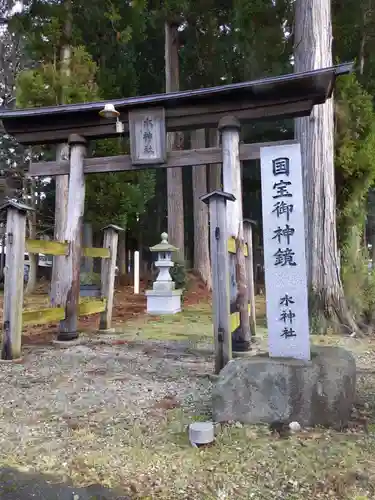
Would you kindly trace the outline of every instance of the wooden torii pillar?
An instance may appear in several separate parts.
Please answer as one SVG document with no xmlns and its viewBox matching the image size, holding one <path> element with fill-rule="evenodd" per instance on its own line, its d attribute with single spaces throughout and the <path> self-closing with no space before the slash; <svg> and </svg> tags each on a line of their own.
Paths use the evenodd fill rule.
<svg viewBox="0 0 375 500">
<path fill-rule="evenodd" d="M 227 202 L 235 203 L 235 197 L 231 194 L 216 190 L 208 194 L 201 197 L 201 201 L 209 205 L 210 221 L 210 231 L 211 263 L 213 286 L 212 297 L 214 332 L 215 358 L 215 373 L 219 373 L 222 368 L 232 359 L 232 339 L 230 327 L 230 304 L 229 281 L 229 265 L 227 227 L 227 213 L 228 207 Z"/>
<path fill-rule="evenodd" d="M 80 286 L 80 271 L 82 248 L 82 229 L 84 210 L 85 188 L 84 172 L 83 167 L 86 154 L 86 140 L 82 137 L 76 134 L 71 134 L 68 141 L 70 148 L 70 165 L 69 188 L 66 229 L 65 227 L 64 239 L 69 243 L 69 251 L 67 256 L 65 256 L 64 275 L 60 277 L 61 281 L 60 288 L 60 296 L 62 301 L 61 305 L 65 307 L 65 320 L 60 322 L 59 331 L 57 341 L 71 341 L 77 339 L 79 334 L 77 330 L 78 326 Z"/>
<path fill-rule="evenodd" d="M 240 326 L 239 333 L 233 334 L 232 345 L 233 351 L 249 351 L 251 348 L 251 339 L 248 309 L 248 291 L 246 265 L 244 251 L 244 238 L 243 219 L 242 196 L 242 183 L 239 142 L 240 142 L 240 122 L 235 116 L 226 116 L 220 120 L 218 128 L 221 133 L 222 139 L 223 185 L 224 192 L 234 195 L 235 201 L 227 206 L 227 238 L 235 238 L 237 243 L 236 260 L 237 300 L 237 307 L 240 317 Z"/>
<path fill-rule="evenodd" d="M 0 211 L 7 211 L 6 230 L 6 265 L 4 269 L 4 295 L 3 318 L 3 338 L 1 356 L 1 360 L 11 361 L 18 360 L 21 356 L 22 320 L 24 277 L 25 247 L 26 223 L 26 216 L 28 211 L 32 211 L 33 208 L 21 203 L 9 201 L 0 207 Z"/>
</svg>

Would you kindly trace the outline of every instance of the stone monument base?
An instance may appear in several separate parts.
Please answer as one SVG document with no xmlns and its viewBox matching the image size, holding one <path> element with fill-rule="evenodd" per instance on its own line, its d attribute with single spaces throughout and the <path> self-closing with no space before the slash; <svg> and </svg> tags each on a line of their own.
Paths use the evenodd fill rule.
<svg viewBox="0 0 375 500">
<path fill-rule="evenodd" d="M 349 420 L 356 393 L 356 367 L 355 360 L 351 353 L 340 347 L 313 346 L 311 361 L 307 362 L 294 359 L 269 358 L 268 354 L 233 360 L 228 363 L 220 373 L 213 390 L 213 419 L 217 422 L 237 421 L 250 424 L 263 423 L 271 423 L 275 421 L 296 421 L 305 426 L 321 425 L 326 426 L 345 426 Z"/>
<path fill-rule="evenodd" d="M 163 314 L 175 314 L 181 312 L 181 301 L 182 289 L 176 290 L 146 290 L 147 304 L 147 313 L 150 314 L 160 315 Z"/>
</svg>

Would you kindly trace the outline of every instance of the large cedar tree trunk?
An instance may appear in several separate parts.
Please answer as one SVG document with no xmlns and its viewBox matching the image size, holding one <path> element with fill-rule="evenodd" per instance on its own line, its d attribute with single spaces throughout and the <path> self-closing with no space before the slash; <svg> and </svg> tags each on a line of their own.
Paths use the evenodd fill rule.
<svg viewBox="0 0 375 500">
<path fill-rule="evenodd" d="M 118 256 L 117 256 L 119 272 L 119 279 L 121 284 L 125 284 L 125 280 L 127 275 L 126 256 L 126 232 L 125 230 L 119 233 L 118 248 Z"/>
<path fill-rule="evenodd" d="M 91 223 L 85 222 L 82 228 L 82 247 L 93 248 L 93 229 Z M 82 262 L 81 271 L 87 273 L 93 273 L 93 257 L 82 257 Z"/>
<path fill-rule="evenodd" d="M 54 240 L 63 242 L 67 217 L 68 194 L 69 186 L 69 175 L 56 176 L 55 181 L 55 217 Z M 72 33 L 72 0 L 64 0 L 65 18 L 63 40 L 60 57 L 60 71 L 69 76 L 70 72 L 71 50 L 70 44 Z M 65 256 L 55 256 L 53 259 L 53 265 L 51 281 L 51 293 L 50 297 L 52 305 L 62 304 L 62 283 L 65 277 Z M 65 144 L 61 144 L 57 146 L 56 156 L 56 160 L 65 159 L 69 156 L 69 147 Z M 63 87 L 60 99 L 61 104 L 64 104 L 66 100 Z"/>
<path fill-rule="evenodd" d="M 169 168 L 167 171 L 167 195 L 168 217 L 168 232 L 169 242 L 178 248 L 180 260 L 184 260 L 185 251 L 184 236 L 184 216 L 183 191 L 182 168 Z M 178 23 L 165 22 L 165 64 L 166 86 L 166 92 L 171 92 L 179 90 L 179 65 L 178 42 Z M 167 140 L 168 150 L 174 150 L 183 149 L 183 134 L 179 133 L 167 133 Z"/>
<path fill-rule="evenodd" d="M 27 221 L 29 229 L 29 239 L 36 239 L 36 225 L 37 221 L 36 212 L 36 183 L 34 178 L 31 178 L 30 185 L 31 206 L 34 209 L 27 214 Z M 35 292 L 37 281 L 38 258 L 39 258 L 38 254 L 29 253 L 29 272 L 27 285 L 25 291 L 25 295 L 29 295 Z"/>
<path fill-rule="evenodd" d="M 193 198 L 194 218 L 194 268 L 198 273 L 210 291 L 212 288 L 212 282 L 210 261 L 209 246 L 208 207 L 199 198 L 207 193 L 207 183 L 206 166 L 192 166 L 192 173 Z M 191 133 L 191 149 L 205 148 L 205 129 L 200 129 Z"/>
<path fill-rule="evenodd" d="M 327 325 L 341 329 L 346 333 L 351 333 L 357 329 L 354 321 L 348 310 L 345 300 L 339 272 L 339 258 L 337 245 L 334 164 L 334 131 L 333 98 L 322 105 L 314 106 L 311 116 L 295 120 L 295 134 L 301 145 L 302 155 L 304 194 L 305 200 L 306 251 L 310 300 L 311 329 L 325 333 Z M 332 39 L 331 0 L 297 0 L 295 4 L 295 71 L 300 72 L 328 67 L 332 65 Z"/>
</svg>

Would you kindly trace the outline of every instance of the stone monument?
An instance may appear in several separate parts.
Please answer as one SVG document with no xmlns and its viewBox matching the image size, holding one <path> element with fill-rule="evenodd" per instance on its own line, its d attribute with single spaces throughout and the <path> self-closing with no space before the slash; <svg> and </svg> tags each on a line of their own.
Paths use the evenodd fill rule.
<svg viewBox="0 0 375 500">
<path fill-rule="evenodd" d="M 181 312 L 181 301 L 182 289 L 175 289 L 175 285 L 170 274 L 170 269 L 174 264 L 172 260 L 172 252 L 179 250 L 168 242 L 168 233 L 161 233 L 162 242 L 150 248 L 150 252 L 159 254 L 154 266 L 159 270 L 156 280 L 153 284 L 153 290 L 146 290 L 147 304 L 147 313 L 159 315 L 162 314 L 173 314 Z"/>
<path fill-rule="evenodd" d="M 307 282 L 307 271 L 305 251 L 305 232 L 303 191 L 300 144 L 261 148 L 261 176 L 263 233 L 267 320 L 269 352 L 271 357 L 286 357 L 310 361 L 310 345 Z"/>
<path fill-rule="evenodd" d="M 265 147 L 261 148 L 261 175 L 263 226 L 268 342 L 268 352 L 231 361 L 222 369 L 213 390 L 213 417 L 218 422 L 232 420 L 247 423 L 271 423 L 275 421 L 297 421 L 302 425 L 312 425 L 345 426 L 349 420 L 356 393 L 356 365 L 353 355 L 342 348 L 310 346 L 307 275 L 305 249 L 305 229 L 302 172 L 300 144 L 294 144 Z"/>
</svg>

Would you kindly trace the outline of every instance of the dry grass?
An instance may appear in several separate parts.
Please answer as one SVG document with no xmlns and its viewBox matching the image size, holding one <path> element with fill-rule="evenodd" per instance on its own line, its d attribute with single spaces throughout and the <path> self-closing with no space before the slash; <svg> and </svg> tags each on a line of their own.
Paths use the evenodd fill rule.
<svg viewBox="0 0 375 500">
<path fill-rule="evenodd" d="M 362 500 L 375 498 L 375 364 L 374 341 L 334 337 L 314 337 L 314 343 L 342 345 L 353 352 L 357 359 L 359 374 L 359 397 L 363 404 L 361 415 L 346 432 L 317 429 L 303 432 L 286 440 L 274 439 L 264 426 L 227 425 L 220 427 L 214 447 L 203 449 L 192 448 L 188 441 L 186 429 L 192 419 L 210 419 L 209 408 L 210 381 L 207 375 L 212 367 L 212 324 L 209 305 L 194 305 L 178 316 L 157 318 L 136 318 L 110 335 L 91 335 L 82 349 L 82 356 L 53 348 L 27 348 L 25 366 L 2 367 L 0 426 L 1 445 L 0 465 L 35 469 L 61 480 L 71 477 L 76 486 L 98 482 L 110 487 L 119 487 L 133 498 L 152 499 L 203 499 L 309 500 L 317 499 Z M 37 407 L 30 392 L 34 383 L 40 396 Z M 258 300 L 259 325 L 264 313 L 264 303 Z M 259 328 L 259 344 L 265 344 L 265 329 Z M 362 423 L 368 419 L 367 434 Z M 30 386 L 21 388 L 22 380 Z M 35 410 L 26 412 L 27 405 Z"/>
<path fill-rule="evenodd" d="M 80 449 L 67 465 L 66 470 L 76 483 L 102 482 L 109 486 L 122 485 L 126 490 L 139 498 L 184 499 L 252 498 L 261 500 L 315 498 L 352 499 L 361 494 L 368 498 L 374 498 L 372 486 L 374 482 L 373 439 L 362 436 L 339 435 L 328 431 L 305 434 L 287 441 L 274 440 L 263 427 L 224 427 L 220 432 L 214 447 L 203 450 L 192 449 L 186 438 L 186 426 L 190 420 L 181 410 L 171 410 L 155 425 L 135 425 L 130 429 L 112 428 L 110 432 L 115 433 L 117 442 L 110 451 L 101 452 L 97 432 L 81 430 L 72 432 L 72 440 Z M 95 450 L 92 445 L 97 442 Z"/>
</svg>

